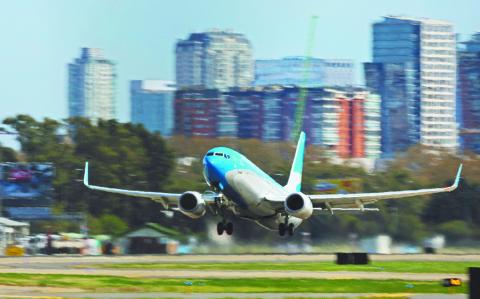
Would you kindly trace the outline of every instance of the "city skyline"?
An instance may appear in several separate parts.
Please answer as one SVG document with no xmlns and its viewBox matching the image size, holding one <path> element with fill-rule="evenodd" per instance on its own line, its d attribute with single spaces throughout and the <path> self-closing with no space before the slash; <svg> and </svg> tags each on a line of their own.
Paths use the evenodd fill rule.
<svg viewBox="0 0 480 299">
<path fill-rule="evenodd" d="M 364 84 L 359 76 L 362 62 L 371 61 L 371 25 L 385 15 L 405 15 L 449 20 L 453 22 L 455 33 L 461 33 L 463 41 L 480 28 L 480 20 L 474 16 L 480 4 L 470 0 L 456 1 L 406 1 L 397 4 L 372 1 L 358 3 L 351 1 L 326 2 L 302 1 L 280 5 L 275 1 L 233 1 L 226 4 L 220 1 L 182 1 L 174 3 L 165 3 L 145 1 L 92 1 L 74 2 L 52 1 L 23 1 L 4 3 L 0 19 L 1 28 L 16 28 L 11 30 L 5 30 L 3 54 L 0 59 L 1 70 L 0 74 L 2 105 L 1 118 L 21 113 L 30 114 L 35 117 L 48 117 L 59 119 L 67 117 L 67 72 L 66 65 L 78 52 L 81 47 L 101 47 L 118 66 L 118 81 L 116 95 L 118 102 L 118 119 L 124 121 L 129 120 L 129 96 L 128 81 L 134 79 L 155 79 L 170 80 L 174 78 L 174 43 L 192 32 L 201 32 L 211 28 L 230 29 L 243 34 L 252 41 L 254 59 L 271 59 L 305 54 L 308 19 L 313 14 L 320 16 L 313 51 L 314 57 L 354 59 L 358 83 Z"/>
</svg>

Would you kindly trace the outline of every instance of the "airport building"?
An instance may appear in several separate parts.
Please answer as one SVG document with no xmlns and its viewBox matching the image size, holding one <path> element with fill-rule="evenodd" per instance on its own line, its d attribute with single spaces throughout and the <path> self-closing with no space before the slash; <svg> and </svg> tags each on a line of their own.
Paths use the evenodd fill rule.
<svg viewBox="0 0 480 299">
<path fill-rule="evenodd" d="M 417 18 L 398 17 L 388 16 L 383 21 L 373 24 L 373 63 L 365 63 L 365 74 L 367 86 L 380 95 L 382 99 L 382 149 L 386 157 L 392 156 L 396 152 L 404 151 L 408 146 L 418 143 L 435 148 L 456 151 L 458 146 L 458 136 L 456 118 L 456 42 L 452 24 L 445 21 Z"/>
<path fill-rule="evenodd" d="M 354 64 L 352 60 L 342 59 L 334 59 L 330 60 L 311 57 L 311 58 L 300 56 L 296 57 L 286 57 L 282 59 L 258 60 L 255 61 L 255 79 L 254 86 L 260 86 L 275 85 L 309 87 L 336 87 L 354 86 Z"/>
<path fill-rule="evenodd" d="M 473 35 L 471 39 L 463 44 L 464 47 L 458 52 L 458 96 L 460 101 L 461 109 L 462 128 L 466 129 L 465 133 L 462 137 L 462 146 L 464 150 L 469 150 L 480 154 L 480 136 L 478 133 L 472 134 L 468 134 L 469 130 L 480 130 L 480 32 Z"/>
<path fill-rule="evenodd" d="M 179 40 L 176 45 L 176 81 L 179 89 L 188 88 L 198 88 L 226 90 L 231 87 L 248 87 L 252 85 L 254 78 L 254 63 L 252 53 L 252 48 L 249 40 L 242 34 L 225 31 L 219 31 L 214 30 L 206 32 L 190 34 L 189 38 L 185 40 Z"/>
<path fill-rule="evenodd" d="M 104 57 L 101 49 L 93 48 L 82 48 L 80 58 L 75 59 L 73 63 L 68 64 L 68 72 L 69 76 L 68 87 L 68 95 L 69 117 L 85 117 L 95 121 L 102 119 L 106 120 L 115 118 L 115 64 L 110 60 L 108 60 Z"/>
<path fill-rule="evenodd" d="M 176 90 L 175 83 L 171 81 L 153 80 L 131 80 L 130 85 L 131 111 L 131 119 L 132 123 L 139 123 L 144 125 L 146 129 L 152 132 L 160 132 L 162 136 L 171 136 L 173 128 L 174 116 L 173 110 L 175 91 Z"/>
</svg>

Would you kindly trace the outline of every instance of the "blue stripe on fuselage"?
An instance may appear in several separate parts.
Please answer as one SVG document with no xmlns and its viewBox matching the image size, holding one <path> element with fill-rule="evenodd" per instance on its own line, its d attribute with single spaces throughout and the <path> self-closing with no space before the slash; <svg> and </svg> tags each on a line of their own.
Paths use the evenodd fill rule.
<svg viewBox="0 0 480 299">
<path fill-rule="evenodd" d="M 280 185 L 251 161 L 241 154 L 232 149 L 225 147 L 216 147 L 208 151 L 203 160 L 204 172 L 205 179 L 210 186 L 221 184 L 223 194 L 232 200 L 241 207 L 247 208 L 247 204 L 244 198 L 242 198 L 239 194 L 228 182 L 226 178 L 229 171 L 236 170 L 248 170 L 253 172 L 261 178 L 270 182 L 279 188 L 284 188 Z"/>
</svg>

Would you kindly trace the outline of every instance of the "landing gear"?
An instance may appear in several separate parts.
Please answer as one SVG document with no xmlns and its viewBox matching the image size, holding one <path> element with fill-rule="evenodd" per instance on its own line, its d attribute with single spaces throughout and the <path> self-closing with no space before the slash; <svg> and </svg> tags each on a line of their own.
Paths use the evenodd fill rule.
<svg viewBox="0 0 480 299">
<path fill-rule="evenodd" d="M 291 222 L 288 226 L 288 232 L 290 236 L 293 236 L 294 230 L 294 224 L 292 223 Z"/>
<path fill-rule="evenodd" d="M 222 235 L 224 231 L 228 234 L 226 235 L 232 235 L 233 233 L 233 223 L 229 222 L 222 221 L 217 224 L 217 231 L 218 235 Z"/>
<path fill-rule="evenodd" d="M 286 218 L 285 221 L 285 223 L 279 223 L 278 230 L 280 236 L 284 236 L 288 231 L 288 235 L 293 236 L 294 231 L 294 227 L 295 228 L 293 223 L 288 223 L 288 218 Z"/>
<path fill-rule="evenodd" d="M 280 236 L 284 236 L 286 232 L 286 225 L 284 223 L 280 223 L 279 226 L 279 234 Z"/>
<path fill-rule="evenodd" d="M 233 224 L 232 222 L 228 222 L 225 227 L 225 232 L 226 230 L 227 235 L 232 235 L 233 233 Z"/>
<path fill-rule="evenodd" d="M 225 229 L 224 224 L 223 222 L 219 222 L 217 225 L 217 233 L 218 235 L 222 235 Z"/>
<path fill-rule="evenodd" d="M 227 235 L 233 235 L 233 223 L 229 222 L 226 222 L 225 217 L 225 211 L 228 203 L 225 200 L 222 196 L 218 196 L 216 197 L 215 198 L 215 206 L 214 213 L 221 216 L 223 220 L 217 224 L 217 231 L 218 235 L 222 235 L 224 231 L 225 233 L 226 231 Z"/>
</svg>

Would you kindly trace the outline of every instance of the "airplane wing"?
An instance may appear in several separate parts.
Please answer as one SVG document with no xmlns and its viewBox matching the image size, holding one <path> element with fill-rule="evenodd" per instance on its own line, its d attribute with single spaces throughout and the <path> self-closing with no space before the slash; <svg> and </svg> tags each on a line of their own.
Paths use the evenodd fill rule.
<svg viewBox="0 0 480 299">
<path fill-rule="evenodd" d="M 458 186 L 462 170 L 462 165 L 460 165 L 453 185 L 448 187 L 412 190 L 396 191 L 372 193 L 336 194 L 308 195 L 312 202 L 314 208 L 328 209 L 331 210 L 337 208 L 356 208 L 362 210 L 364 205 L 373 203 L 379 200 L 386 199 L 393 199 L 409 197 L 454 191 Z"/>
<path fill-rule="evenodd" d="M 130 196 L 148 198 L 152 200 L 161 203 L 166 209 L 170 206 L 177 206 L 179 197 L 183 194 L 179 193 L 152 192 L 142 191 L 132 190 L 113 188 L 91 185 L 89 183 L 88 166 L 88 162 L 86 162 L 85 167 L 83 182 L 86 187 L 90 189 L 95 190 L 125 195 Z M 207 195 L 202 195 L 206 203 L 210 204 L 214 202 L 214 198 L 218 194 L 209 194 Z"/>
</svg>

